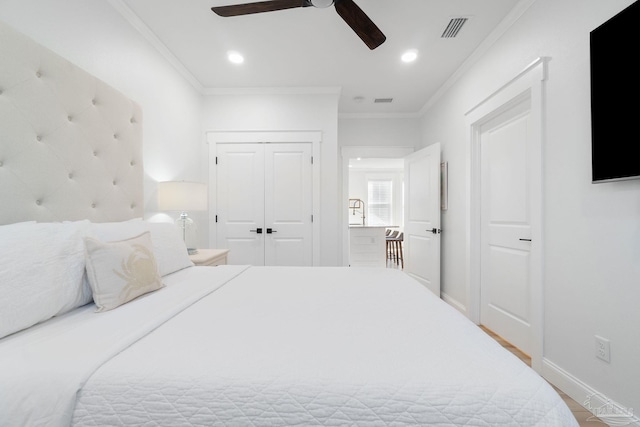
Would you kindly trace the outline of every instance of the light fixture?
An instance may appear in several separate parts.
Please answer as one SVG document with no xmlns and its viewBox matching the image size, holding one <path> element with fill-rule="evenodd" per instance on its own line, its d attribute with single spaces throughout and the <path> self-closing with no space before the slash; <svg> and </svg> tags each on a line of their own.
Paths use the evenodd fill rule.
<svg viewBox="0 0 640 427">
<path fill-rule="evenodd" d="M 227 56 L 229 61 L 235 64 L 241 64 L 244 62 L 244 58 L 239 52 L 235 51 L 228 51 Z"/>
<path fill-rule="evenodd" d="M 330 6 L 334 4 L 334 0 L 310 0 L 311 3 L 314 7 L 319 8 L 325 8 Z"/>
<path fill-rule="evenodd" d="M 417 50 L 413 49 L 409 50 L 402 54 L 401 59 L 403 62 L 407 63 L 414 62 L 417 58 L 418 54 Z"/>
<path fill-rule="evenodd" d="M 189 248 L 187 241 L 187 229 L 194 229 L 194 221 L 188 216 L 187 211 L 202 211 L 207 210 L 208 206 L 207 195 L 207 187 L 204 183 L 181 181 L 166 181 L 158 183 L 158 206 L 160 210 L 173 211 L 181 211 L 180 216 L 176 219 L 176 223 L 182 231 L 184 240 L 190 254 L 197 253 L 197 251 L 194 247 Z"/>
</svg>

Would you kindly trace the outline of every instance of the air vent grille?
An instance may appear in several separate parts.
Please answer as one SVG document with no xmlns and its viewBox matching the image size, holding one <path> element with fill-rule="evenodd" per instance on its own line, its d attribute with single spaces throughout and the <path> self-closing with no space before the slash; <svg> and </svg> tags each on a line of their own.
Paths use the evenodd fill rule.
<svg viewBox="0 0 640 427">
<path fill-rule="evenodd" d="M 374 103 L 391 103 L 393 100 L 393 98 L 375 98 L 374 101 Z"/>
<path fill-rule="evenodd" d="M 451 18 L 448 24 L 442 34 L 440 38 L 452 38 L 456 37 L 462 28 L 464 24 L 468 21 L 468 18 L 462 17 L 454 17 L 456 18 Z"/>
</svg>

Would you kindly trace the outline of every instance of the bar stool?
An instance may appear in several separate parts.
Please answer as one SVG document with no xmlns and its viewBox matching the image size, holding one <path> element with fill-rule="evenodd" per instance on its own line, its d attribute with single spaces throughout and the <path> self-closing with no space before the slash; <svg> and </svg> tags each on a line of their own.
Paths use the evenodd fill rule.
<svg viewBox="0 0 640 427">
<path fill-rule="evenodd" d="M 396 237 L 393 242 L 394 246 L 395 246 L 394 250 L 396 257 L 395 256 L 396 264 L 400 264 L 402 269 L 404 267 L 403 258 L 403 232 L 400 232 Z"/>
<path fill-rule="evenodd" d="M 387 259 L 392 259 L 392 260 L 396 259 L 395 247 L 394 240 L 397 236 L 399 232 L 395 230 L 387 234 L 386 239 L 386 243 Z"/>
</svg>

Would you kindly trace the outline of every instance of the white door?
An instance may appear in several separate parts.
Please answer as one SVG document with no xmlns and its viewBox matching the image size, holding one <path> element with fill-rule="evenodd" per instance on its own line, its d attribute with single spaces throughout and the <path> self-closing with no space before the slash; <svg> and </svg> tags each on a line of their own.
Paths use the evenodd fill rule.
<svg viewBox="0 0 640 427">
<path fill-rule="evenodd" d="M 229 248 L 228 263 L 233 264 L 264 265 L 264 206 L 265 202 L 264 181 L 264 147 L 259 144 L 217 144 L 217 204 L 216 221 L 217 237 L 216 248 Z"/>
<path fill-rule="evenodd" d="M 313 265 L 312 252 L 312 181 L 311 144 L 283 144 L 265 144 L 265 228 L 265 265 L 309 266 Z"/>
<path fill-rule="evenodd" d="M 440 206 L 441 185 L 440 166 L 440 144 L 436 143 L 418 151 L 406 157 L 404 169 L 405 177 L 404 216 L 404 271 L 416 279 L 439 297 L 440 293 Z"/>
<path fill-rule="evenodd" d="M 229 264 L 271 265 L 313 265 L 312 214 L 313 210 L 311 144 L 303 143 L 287 143 L 283 144 L 217 144 L 217 177 L 216 248 L 230 248 L 228 259 Z"/>
<path fill-rule="evenodd" d="M 532 341 L 531 314 L 531 245 L 532 229 L 531 225 L 532 199 L 530 171 L 531 130 L 529 102 L 523 101 L 483 125 L 480 131 L 481 191 L 481 276 L 481 323 L 526 353 L 531 355 Z"/>
</svg>

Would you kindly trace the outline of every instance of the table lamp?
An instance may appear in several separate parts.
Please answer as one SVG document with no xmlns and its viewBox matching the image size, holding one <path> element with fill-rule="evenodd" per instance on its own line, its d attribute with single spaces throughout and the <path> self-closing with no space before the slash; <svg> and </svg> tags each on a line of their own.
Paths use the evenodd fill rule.
<svg viewBox="0 0 640 427">
<path fill-rule="evenodd" d="M 207 210 L 208 206 L 207 193 L 207 186 L 203 183 L 183 181 L 167 181 L 158 183 L 158 206 L 160 210 L 171 211 L 181 211 L 180 216 L 176 219 L 176 223 L 183 233 L 183 239 L 190 255 L 198 252 L 195 248 L 189 248 L 186 237 L 187 229 L 194 226 L 193 220 L 188 216 L 187 211 L 202 211 Z"/>
</svg>

